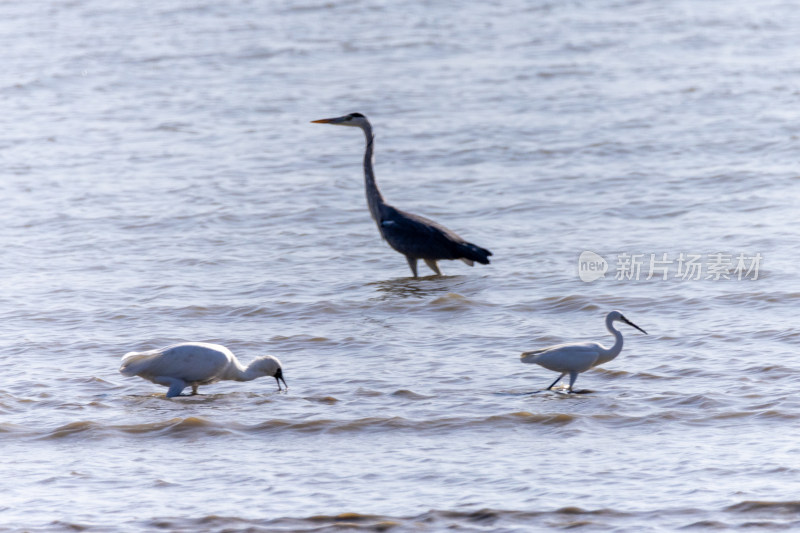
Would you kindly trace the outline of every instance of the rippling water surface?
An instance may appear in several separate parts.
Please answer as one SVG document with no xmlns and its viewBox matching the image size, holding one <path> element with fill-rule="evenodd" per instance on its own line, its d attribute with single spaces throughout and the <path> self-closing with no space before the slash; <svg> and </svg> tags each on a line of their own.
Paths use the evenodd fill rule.
<svg viewBox="0 0 800 533">
<path fill-rule="evenodd" d="M 175 0 L 144 4 L 126 1 L 12 2 L 0 4 L 0 41 L 3 51 L 0 209 L 0 419 L 1 469 L 0 529 L 36 531 L 240 530 L 515 531 L 554 529 L 637 531 L 797 528 L 800 524 L 798 302 L 797 264 L 800 125 L 800 13 L 791 2 L 708 1 L 490 2 L 203 2 Z M 444 262 L 442 277 L 410 278 L 404 259 L 381 242 L 364 202 L 361 132 L 308 122 L 355 111 L 369 115 L 377 135 L 376 175 L 388 201 L 437 220 L 495 253 L 490 266 Z M 282 359 L 290 391 L 278 394 L 271 379 L 201 387 L 201 395 L 166 401 L 162 387 L 117 373 L 121 355 L 185 340 L 224 343 L 244 360 L 269 352 Z M 571 340 L 609 340 L 602 317 L 616 307 L 651 334 L 646 336 L 622 325 L 626 346 L 619 359 L 579 376 L 576 395 L 543 390 L 555 376 L 540 367 L 519 364 L 519 352 Z M 756 279 L 680 279 L 673 262 L 667 280 L 647 278 L 650 254 L 675 260 L 682 254 L 702 254 L 761 257 Z M 592 250 L 610 264 L 605 278 L 589 283 L 578 278 L 578 256 Z M 623 254 L 644 254 L 640 279 L 620 279 Z"/>
</svg>

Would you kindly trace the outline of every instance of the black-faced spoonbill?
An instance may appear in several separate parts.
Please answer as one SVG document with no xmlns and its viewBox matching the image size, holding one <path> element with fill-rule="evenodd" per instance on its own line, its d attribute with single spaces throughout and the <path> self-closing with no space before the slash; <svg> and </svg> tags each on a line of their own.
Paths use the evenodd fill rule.
<svg viewBox="0 0 800 533">
<path fill-rule="evenodd" d="M 625 323 L 647 334 L 644 330 L 631 322 L 618 311 L 612 311 L 605 317 L 606 329 L 616 337 L 613 347 L 607 348 L 598 343 L 575 343 L 558 345 L 538 350 L 521 353 L 521 363 L 534 363 L 553 371 L 560 372 L 559 376 L 546 390 L 552 389 L 566 374 L 570 374 L 569 392 L 573 392 L 573 386 L 578 374 L 597 366 L 608 362 L 617 357 L 623 348 L 623 337 L 621 332 L 614 328 L 613 322 L 618 321 Z"/>
<path fill-rule="evenodd" d="M 321 123 L 362 128 L 366 138 L 366 149 L 363 161 L 368 208 L 382 236 L 392 248 L 405 256 L 414 277 L 418 277 L 417 260 L 422 259 L 428 267 L 438 275 L 442 275 L 436 261 L 460 259 L 471 267 L 476 262 L 483 264 L 489 264 L 490 251 L 468 242 L 449 229 L 427 218 L 399 210 L 386 203 L 377 186 L 373 170 L 373 158 L 374 138 L 371 125 L 365 116 L 360 113 L 352 113 L 341 117 L 311 121 L 315 123 Z"/>
<path fill-rule="evenodd" d="M 242 365 L 229 349 L 220 345 L 198 342 L 186 342 L 143 352 L 131 352 L 123 356 L 119 371 L 125 376 L 137 376 L 163 386 L 169 387 L 166 397 L 170 398 L 180 395 L 184 388 L 191 385 L 193 394 L 197 394 L 197 386 L 209 384 L 222 380 L 248 381 L 265 376 L 274 376 L 281 391 L 280 380 L 286 385 L 279 360 L 269 355 L 256 358 L 247 366 Z"/>
</svg>

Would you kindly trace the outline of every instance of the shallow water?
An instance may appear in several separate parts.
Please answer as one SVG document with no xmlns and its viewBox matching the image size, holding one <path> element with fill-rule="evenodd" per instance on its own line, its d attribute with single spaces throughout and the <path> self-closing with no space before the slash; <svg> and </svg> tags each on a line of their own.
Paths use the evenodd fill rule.
<svg viewBox="0 0 800 533">
<path fill-rule="evenodd" d="M 417 531 L 527 531 L 532 528 L 601 531 L 792 529 L 800 525 L 797 427 L 800 414 L 796 318 L 800 289 L 796 279 L 800 71 L 797 67 L 799 13 L 790 3 L 607 1 L 590 3 L 506 2 L 499 4 L 232 1 L 220 4 L 171 0 L 145 7 L 124 0 L 45 4 L 13 1 L 0 4 L 0 43 L 5 51 L 2 93 L 0 254 L 0 439 L 3 449 L 0 530 Z M 364 203 L 361 132 L 308 122 L 353 111 L 368 114 L 376 131 L 376 173 L 388 202 L 435 219 L 495 253 L 490 266 L 443 262 L 444 276 L 411 279 L 405 260 L 382 243 Z M 281 358 L 290 390 L 279 394 L 272 379 L 200 387 L 201 395 L 166 401 L 162 387 L 117 373 L 121 355 L 184 340 L 222 342 L 245 360 L 266 352 Z M 519 352 L 571 340 L 612 340 L 602 326 L 605 313 L 616 307 L 651 335 L 622 326 L 627 344 L 619 358 L 578 378 L 576 395 L 541 391 L 556 377 L 549 371 L 519 362 Z M 699 255 L 706 270 L 717 253 L 761 259 L 757 272 L 727 280 L 676 278 L 678 256 Z M 609 263 L 605 279 L 581 282 L 577 261 L 582 251 L 593 251 Z M 643 254 L 640 279 L 619 279 L 622 254 Z M 670 259 L 667 281 L 648 275 L 650 256 Z"/>
</svg>

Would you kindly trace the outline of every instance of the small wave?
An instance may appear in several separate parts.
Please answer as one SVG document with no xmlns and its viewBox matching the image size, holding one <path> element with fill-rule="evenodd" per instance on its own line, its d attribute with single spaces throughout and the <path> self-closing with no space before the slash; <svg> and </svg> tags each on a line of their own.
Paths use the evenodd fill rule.
<svg viewBox="0 0 800 533">
<path fill-rule="evenodd" d="M 595 311 L 599 309 L 595 298 L 578 295 L 568 295 L 566 296 L 556 296 L 546 297 L 526 305 L 532 308 L 529 310 L 544 311 L 566 312 L 575 311 Z"/>
<path fill-rule="evenodd" d="M 711 530 L 728 530 L 732 527 L 730 525 L 722 522 L 711 520 L 699 520 L 701 521 L 693 522 L 679 529 L 694 530 L 698 529 Z"/>
<path fill-rule="evenodd" d="M 425 395 L 413 392 L 413 391 L 402 389 L 403 390 L 398 390 L 391 394 L 392 396 L 402 398 L 418 400 L 425 399 L 430 399 L 435 397 L 433 396 Z"/>
<path fill-rule="evenodd" d="M 150 529 L 164 529 L 177 532 L 204 530 L 226 530 L 247 531 L 256 530 L 310 532 L 367 531 L 404 531 L 427 532 L 452 530 L 461 531 L 539 530 L 574 529 L 642 531 L 642 524 L 649 524 L 648 530 L 686 530 L 707 529 L 728 530 L 741 528 L 786 529 L 798 525 L 792 519 L 800 508 L 800 502 L 743 502 L 721 510 L 729 516 L 711 520 L 707 516 L 709 511 L 696 508 L 674 508 L 650 511 L 623 511 L 611 508 L 587 509 L 571 506 L 550 510 L 525 509 L 519 510 L 484 508 L 469 510 L 429 510 L 416 515 L 392 516 L 343 511 L 339 513 L 321 514 L 302 517 L 286 517 L 267 519 L 252 519 L 229 516 L 210 515 L 196 518 L 151 518 L 136 525 Z M 752 512 L 774 515 L 762 517 L 760 521 L 753 521 Z"/>
<path fill-rule="evenodd" d="M 330 396 L 324 396 L 320 397 L 306 397 L 305 399 L 310 402 L 330 405 L 340 402 L 337 398 Z"/>
<path fill-rule="evenodd" d="M 446 311 L 448 312 L 466 310 L 478 305 L 464 296 L 454 293 L 448 293 L 435 299 L 430 303 L 430 307 L 438 311 Z"/>
<path fill-rule="evenodd" d="M 655 427 L 667 424 L 743 426 L 754 422 L 769 423 L 793 423 L 798 419 L 795 414 L 768 406 L 756 406 L 746 409 L 731 410 L 729 405 L 704 395 L 692 395 L 687 397 L 663 398 L 657 401 L 663 404 L 659 411 L 625 415 L 617 413 L 576 414 L 567 412 L 542 412 L 516 411 L 484 416 L 446 416 L 416 419 L 399 416 L 378 416 L 350 419 L 328 418 L 305 420 L 272 419 L 253 424 L 246 424 L 229 420 L 217 421 L 199 417 L 178 417 L 156 422 L 133 424 L 118 424 L 86 420 L 76 421 L 43 430 L 9 424 L 0 425 L 0 434 L 29 437 L 37 440 L 98 439 L 119 437 L 142 438 L 166 438 L 227 437 L 232 435 L 271 436 L 295 433 L 306 434 L 352 434 L 398 432 L 409 432 L 415 434 L 445 434 L 457 431 L 477 431 L 510 429 L 528 426 L 557 429 L 578 425 L 578 431 L 585 427 L 624 428 L 629 427 Z M 340 402 L 337 398 L 329 396 L 311 396 L 304 399 L 309 402 L 332 405 Z M 407 390 L 397 390 L 392 396 L 414 400 L 423 400 L 429 398 Z M 581 395 L 563 395 L 564 399 L 579 400 Z"/>
<path fill-rule="evenodd" d="M 202 434 L 209 435 L 215 435 L 230 434 L 235 432 L 235 428 L 222 426 L 202 418 L 193 417 L 175 418 L 166 421 L 151 423 L 124 425 L 105 424 L 93 421 L 77 421 L 60 426 L 39 437 L 43 440 L 50 440 L 61 439 L 79 436 L 85 438 L 95 438 L 118 435 L 165 436 L 177 436 Z"/>
<path fill-rule="evenodd" d="M 563 426 L 573 422 L 579 418 L 569 414 L 535 414 L 523 411 L 485 417 L 447 417 L 417 420 L 400 417 L 371 417 L 347 420 L 327 419 L 306 420 L 297 422 L 277 419 L 249 425 L 232 422 L 219 423 L 199 417 L 175 418 L 157 422 L 137 424 L 111 424 L 94 421 L 76 421 L 40 432 L 32 432 L 24 427 L 7 425 L 0 426 L 0 432 L 27 434 L 41 440 L 55 440 L 75 438 L 84 439 L 97 439 L 124 436 L 149 438 L 154 437 L 166 437 L 177 438 L 203 436 L 220 436 L 248 434 L 255 435 L 295 432 L 309 434 L 328 433 L 332 434 L 392 431 L 411 431 L 415 432 L 510 427 L 522 424 L 549 426 Z M 310 400 L 322 403 L 337 403 L 336 398 L 323 397 Z"/>
<path fill-rule="evenodd" d="M 744 513 L 764 512 L 769 513 L 781 513 L 796 514 L 800 513 L 800 501 L 775 502 L 769 501 L 744 501 L 725 508 L 727 512 Z"/>
<path fill-rule="evenodd" d="M 49 439 L 58 439 L 71 436 L 75 434 L 89 432 L 93 430 L 98 426 L 94 423 L 89 421 L 83 421 L 81 422 L 75 422 L 64 425 L 57 428 L 42 438 L 46 440 Z"/>
<path fill-rule="evenodd" d="M 180 122 L 177 121 L 173 122 L 164 122 L 154 127 L 150 130 L 158 132 L 160 131 L 167 132 L 184 132 L 195 133 L 195 131 L 191 124 L 186 122 Z"/>
<path fill-rule="evenodd" d="M 19 433 L 24 432 L 24 428 L 18 425 L 9 423 L 2 423 L 0 426 L 0 433 Z"/>
<path fill-rule="evenodd" d="M 66 531 L 74 531 L 79 532 L 91 529 L 87 526 L 72 522 L 64 521 L 60 520 L 56 520 L 49 525 L 53 526 L 51 530 Z"/>
<path fill-rule="evenodd" d="M 611 519 L 637 518 L 635 514 L 626 513 L 610 509 L 586 510 L 576 507 L 567 507 L 553 511 L 525 511 L 490 509 L 486 508 L 468 511 L 431 510 L 415 516 L 386 516 L 353 512 L 314 515 L 303 518 L 286 517 L 268 520 L 257 520 L 213 515 L 191 519 L 153 519 L 146 525 L 174 531 L 237 529 L 242 531 L 265 527 L 272 531 L 323 532 L 346 531 L 392 531 L 398 528 L 408 528 L 412 531 L 442 531 L 446 530 L 473 531 L 485 531 L 489 528 L 508 527 L 522 527 L 526 530 L 533 526 L 551 526 L 554 520 L 563 528 L 577 528 L 583 524 L 592 525 L 610 524 Z"/>
<path fill-rule="evenodd" d="M 280 343 L 281 346 L 287 349 L 292 348 L 302 349 L 307 348 L 309 349 L 319 347 L 337 347 L 346 342 L 356 340 L 351 338 L 340 341 L 334 340 L 326 337 L 306 335 L 295 335 L 291 336 L 275 335 L 270 340 L 271 342 Z"/>
<path fill-rule="evenodd" d="M 666 406 L 677 408 L 695 408 L 705 410 L 707 411 L 713 409 L 722 408 L 726 406 L 723 402 L 702 394 L 695 394 L 687 396 L 679 396 L 665 400 L 662 403 Z"/>
<path fill-rule="evenodd" d="M 347 421 L 324 420 L 296 423 L 285 427 L 301 431 L 348 432 L 378 431 L 389 429 L 393 430 L 436 431 L 462 429 L 479 429 L 483 427 L 496 428 L 500 426 L 510 426 L 522 424 L 546 425 L 566 425 L 576 420 L 575 416 L 567 414 L 535 414 L 523 411 L 480 418 L 447 417 L 421 420 L 416 420 L 399 417 L 373 417 Z M 260 427 L 266 429 L 269 425 Z"/>
</svg>

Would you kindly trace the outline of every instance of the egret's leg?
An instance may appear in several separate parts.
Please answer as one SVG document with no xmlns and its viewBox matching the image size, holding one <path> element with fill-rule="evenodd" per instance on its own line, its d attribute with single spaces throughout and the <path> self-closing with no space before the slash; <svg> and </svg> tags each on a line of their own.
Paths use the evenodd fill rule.
<svg viewBox="0 0 800 533">
<path fill-rule="evenodd" d="M 551 390 L 553 386 L 554 386 L 563 378 L 566 373 L 562 373 L 546 390 Z"/>
<path fill-rule="evenodd" d="M 410 256 L 406 256 L 407 261 L 411 270 L 413 274 L 413 277 L 418 277 L 417 264 L 417 259 Z"/>
<path fill-rule="evenodd" d="M 196 385 L 192 385 L 192 395 L 197 395 L 198 393 L 198 385 L 194 384 Z"/>
<path fill-rule="evenodd" d="M 573 392 L 573 385 L 577 378 L 578 374 L 577 372 L 573 371 L 570 374 L 569 392 Z"/>
<path fill-rule="evenodd" d="M 441 273 L 436 261 L 436 260 L 423 259 L 425 260 L 426 265 L 438 275 L 441 275 Z"/>
<path fill-rule="evenodd" d="M 178 378 L 174 378 L 165 376 L 161 376 L 154 379 L 153 378 L 153 382 L 160 385 L 169 387 L 166 396 L 167 398 L 171 398 L 180 395 L 183 390 L 188 384 L 182 380 Z"/>
</svg>

